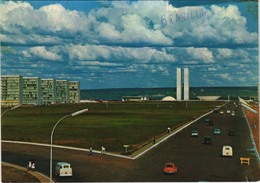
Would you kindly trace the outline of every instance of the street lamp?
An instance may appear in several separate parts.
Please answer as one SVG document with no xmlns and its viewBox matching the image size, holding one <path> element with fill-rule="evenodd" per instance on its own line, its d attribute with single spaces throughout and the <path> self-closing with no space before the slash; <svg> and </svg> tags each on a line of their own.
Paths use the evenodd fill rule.
<svg viewBox="0 0 260 183">
<path fill-rule="evenodd" d="M 10 110 L 13 110 L 17 108 L 21 107 L 21 105 L 16 105 L 18 106 L 15 106 L 11 108 L 4 111 L 1 115 L 1 118 L 4 114 L 5 113 Z"/>
<path fill-rule="evenodd" d="M 58 121 L 56 123 L 52 130 L 51 134 L 51 138 L 50 153 L 50 180 L 52 183 L 52 148 L 53 134 L 56 127 L 61 121 L 67 117 L 71 116 L 74 117 L 88 111 L 87 107 L 86 109 L 81 110 L 65 116 L 63 117 Z"/>
</svg>

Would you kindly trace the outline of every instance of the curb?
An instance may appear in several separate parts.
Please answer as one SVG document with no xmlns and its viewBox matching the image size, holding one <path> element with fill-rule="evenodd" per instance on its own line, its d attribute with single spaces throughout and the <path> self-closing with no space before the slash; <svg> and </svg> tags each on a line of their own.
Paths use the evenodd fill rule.
<svg viewBox="0 0 260 183">
<path fill-rule="evenodd" d="M 16 165 L 10 163 L 2 162 L 2 167 L 3 165 L 11 167 L 24 171 L 28 172 L 30 174 L 38 179 L 40 179 L 38 180 L 42 183 L 49 182 L 47 183 L 51 182 L 49 178 L 45 175 L 39 172 L 35 171 L 27 171 L 27 168 L 26 168 Z"/>
</svg>

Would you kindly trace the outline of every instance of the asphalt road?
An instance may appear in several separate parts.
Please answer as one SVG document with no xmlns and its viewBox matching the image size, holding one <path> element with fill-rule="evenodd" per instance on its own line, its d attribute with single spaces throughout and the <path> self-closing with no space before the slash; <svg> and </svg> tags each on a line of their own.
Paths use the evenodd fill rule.
<svg viewBox="0 0 260 183">
<path fill-rule="evenodd" d="M 222 181 L 226 182 L 231 181 L 255 181 L 260 180 L 260 169 L 259 162 L 254 151 L 249 129 L 241 109 L 237 108 L 232 104 L 228 104 L 227 107 L 223 107 L 224 114 L 212 113 L 207 116 L 214 121 L 214 126 L 208 126 L 208 123 L 204 122 L 204 118 L 191 125 L 161 144 L 135 160 L 124 159 L 105 155 L 97 154 L 90 156 L 85 152 L 81 152 L 72 150 L 59 149 L 53 148 L 54 165 L 60 161 L 70 162 L 73 167 L 73 177 L 69 178 L 61 178 L 54 176 L 54 181 L 65 182 L 100 182 L 117 181 L 154 182 L 158 181 L 163 182 L 183 181 L 187 182 L 200 181 Z M 11 163 L 26 167 L 27 161 L 31 158 L 36 159 L 37 170 L 49 176 L 49 147 L 44 147 L 27 145 L 2 143 L 2 160 Z M 163 169 L 166 162 L 174 162 L 178 168 L 178 173 L 174 175 L 163 175 Z M 231 145 L 233 148 L 233 158 L 221 157 L 222 145 Z M 213 143 L 210 145 L 203 144 L 203 137 L 210 134 L 213 138 Z M 249 166 L 240 164 L 240 157 L 251 157 Z M 190 137 L 191 130 L 196 129 L 199 131 L 199 137 Z M 226 109 L 236 110 L 236 117 L 226 113 Z M 221 135 L 213 135 L 214 128 L 221 129 Z M 228 129 L 235 129 L 235 136 L 228 136 Z"/>
</svg>

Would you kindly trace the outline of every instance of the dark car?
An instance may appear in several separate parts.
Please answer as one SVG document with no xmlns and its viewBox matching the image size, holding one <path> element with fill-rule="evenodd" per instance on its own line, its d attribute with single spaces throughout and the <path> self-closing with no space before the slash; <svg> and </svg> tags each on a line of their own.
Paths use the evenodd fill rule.
<svg viewBox="0 0 260 183">
<path fill-rule="evenodd" d="M 204 120 L 204 122 L 209 122 L 210 120 L 210 118 L 206 117 Z"/>
<path fill-rule="evenodd" d="M 234 136 L 235 135 L 235 131 L 232 129 L 230 129 L 228 133 L 229 136 Z"/>
<path fill-rule="evenodd" d="M 212 144 L 212 137 L 210 136 L 205 136 L 204 139 L 204 144 Z"/>
</svg>

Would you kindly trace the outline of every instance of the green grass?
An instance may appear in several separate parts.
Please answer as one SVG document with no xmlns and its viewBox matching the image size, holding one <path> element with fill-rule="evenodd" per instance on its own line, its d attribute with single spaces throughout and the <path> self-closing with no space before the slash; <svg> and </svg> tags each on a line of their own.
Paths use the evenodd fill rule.
<svg viewBox="0 0 260 183">
<path fill-rule="evenodd" d="M 63 120 L 57 127 L 54 134 L 54 144 L 64 145 L 78 147 L 88 148 L 91 146 L 95 149 L 100 150 L 101 145 L 105 146 L 107 151 L 118 152 L 124 151 L 123 144 L 130 144 L 129 150 L 137 148 L 145 142 L 153 139 L 154 136 L 158 136 L 166 132 L 168 127 L 173 127 L 183 122 L 187 122 L 194 116 L 199 116 L 207 112 L 215 106 L 224 102 L 188 102 L 188 107 L 186 110 L 186 102 L 157 102 L 127 103 L 117 102 L 111 103 L 71 104 L 44 106 L 26 107 L 19 108 L 15 110 L 6 112 L 2 119 L 2 139 L 7 140 L 27 141 L 45 143 L 50 143 L 50 137 L 51 131 L 56 122 L 62 117 L 69 114 L 88 107 L 90 111 L 75 117 L 69 117 Z"/>
</svg>

